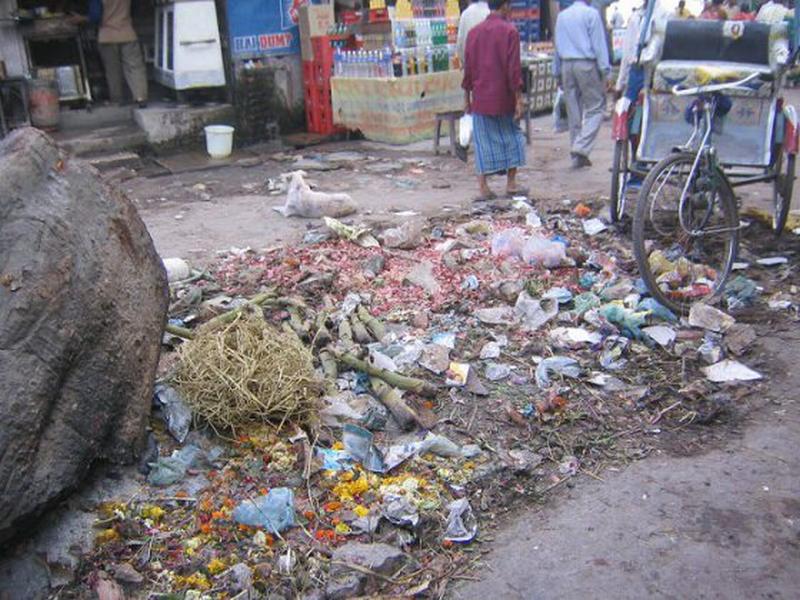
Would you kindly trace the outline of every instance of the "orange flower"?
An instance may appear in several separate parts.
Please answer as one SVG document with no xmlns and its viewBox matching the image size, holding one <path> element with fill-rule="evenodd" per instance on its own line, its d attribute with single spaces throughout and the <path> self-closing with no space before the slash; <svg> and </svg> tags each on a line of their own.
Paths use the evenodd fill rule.
<svg viewBox="0 0 800 600">
<path fill-rule="evenodd" d="M 443 548 L 448 549 L 453 547 L 454 543 L 453 541 L 449 540 L 444 540 L 442 543 Z"/>
<path fill-rule="evenodd" d="M 211 514 L 211 519 L 214 520 L 223 519 L 225 516 L 223 512 L 221 511 L 213 511 Z"/>
<path fill-rule="evenodd" d="M 315 513 L 312 510 L 308 510 L 303 512 L 303 516 L 309 521 L 313 521 L 316 517 Z"/>
<path fill-rule="evenodd" d="M 228 497 L 226 497 L 223 503 L 226 507 L 231 508 L 233 508 L 236 504 L 236 503 L 232 498 Z"/>
<path fill-rule="evenodd" d="M 177 498 L 186 498 L 188 497 L 188 493 L 185 491 L 181 490 L 177 492 L 176 491 L 175 496 Z"/>
<path fill-rule="evenodd" d="M 331 524 L 335 526 L 339 525 L 341 521 L 338 517 L 334 517 L 331 521 Z"/>
<path fill-rule="evenodd" d="M 337 511 L 342 508 L 342 503 L 337 501 L 332 501 L 324 504 L 323 507 L 325 511 L 329 513 Z"/>
<path fill-rule="evenodd" d="M 267 495 L 269 490 L 266 488 L 260 488 L 259 490 L 259 494 L 262 495 Z"/>
<path fill-rule="evenodd" d="M 265 536 L 265 541 L 266 545 L 270 547 L 273 546 L 274 542 L 274 537 L 270 534 L 267 533 Z"/>
<path fill-rule="evenodd" d="M 205 534 L 210 534 L 212 530 L 212 527 L 210 523 L 204 523 L 199 526 L 200 531 Z"/>
</svg>

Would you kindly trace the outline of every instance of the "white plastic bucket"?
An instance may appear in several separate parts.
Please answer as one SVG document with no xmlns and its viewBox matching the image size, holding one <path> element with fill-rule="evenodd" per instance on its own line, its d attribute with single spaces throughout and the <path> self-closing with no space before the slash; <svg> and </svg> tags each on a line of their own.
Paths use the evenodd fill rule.
<svg viewBox="0 0 800 600">
<path fill-rule="evenodd" d="M 223 125 L 209 125 L 204 128 L 206 139 L 206 145 L 208 154 L 213 158 L 223 158 L 227 157 L 231 154 L 232 150 L 234 127 Z"/>
</svg>

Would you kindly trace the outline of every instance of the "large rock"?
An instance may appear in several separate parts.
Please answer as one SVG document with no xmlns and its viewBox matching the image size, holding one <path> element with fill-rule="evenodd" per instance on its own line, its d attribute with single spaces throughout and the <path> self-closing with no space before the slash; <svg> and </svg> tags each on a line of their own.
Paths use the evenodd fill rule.
<svg viewBox="0 0 800 600">
<path fill-rule="evenodd" d="M 0 142 L 0 490 L 0 544 L 79 483 L 96 459 L 131 463 L 140 449 L 148 414 L 168 300 L 166 276 L 151 239 L 133 206 L 121 193 L 104 184 L 91 167 L 63 155 L 48 137 L 35 129 L 23 129 Z"/>
</svg>

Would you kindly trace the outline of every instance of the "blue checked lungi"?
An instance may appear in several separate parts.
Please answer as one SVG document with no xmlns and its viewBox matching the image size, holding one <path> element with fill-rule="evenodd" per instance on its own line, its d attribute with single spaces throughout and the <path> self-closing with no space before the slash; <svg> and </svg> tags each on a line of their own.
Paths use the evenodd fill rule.
<svg viewBox="0 0 800 600">
<path fill-rule="evenodd" d="M 483 175 L 518 167 L 525 165 L 525 144 L 523 134 L 512 115 L 494 116 L 473 114 L 473 133 L 475 149 L 475 167 L 477 173 Z"/>
</svg>

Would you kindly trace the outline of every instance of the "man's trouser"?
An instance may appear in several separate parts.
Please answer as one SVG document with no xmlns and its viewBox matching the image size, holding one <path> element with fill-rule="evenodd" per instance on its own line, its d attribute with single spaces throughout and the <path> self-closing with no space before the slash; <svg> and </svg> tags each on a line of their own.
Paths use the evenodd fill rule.
<svg viewBox="0 0 800 600">
<path fill-rule="evenodd" d="M 571 142 L 571 153 L 588 156 L 593 146 L 603 121 L 605 104 L 605 89 L 596 61 L 592 60 L 582 60 L 562 59 L 562 81 L 565 97 Z"/>
<path fill-rule="evenodd" d="M 98 43 L 99 52 L 103 63 L 111 101 L 117 103 L 123 101 L 123 74 L 135 102 L 143 102 L 147 101 L 148 92 L 147 87 L 146 69 L 139 42 L 123 43 Z"/>
</svg>

